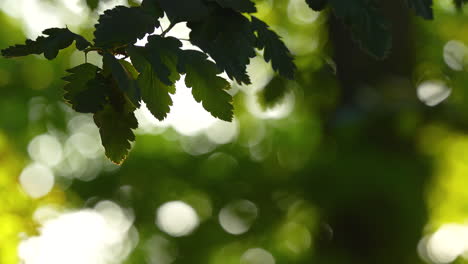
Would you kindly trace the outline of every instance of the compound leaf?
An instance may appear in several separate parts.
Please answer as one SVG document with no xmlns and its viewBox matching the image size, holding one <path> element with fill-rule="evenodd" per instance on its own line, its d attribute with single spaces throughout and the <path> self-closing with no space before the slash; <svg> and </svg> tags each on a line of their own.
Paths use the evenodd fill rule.
<svg viewBox="0 0 468 264">
<path fill-rule="evenodd" d="M 138 128 L 138 123 L 132 108 L 127 105 L 123 105 L 121 108 L 117 107 L 112 104 L 106 104 L 101 111 L 94 114 L 94 123 L 98 126 L 102 143 L 105 149 L 106 156 L 113 162 L 117 164 L 121 164 L 127 156 L 131 147 L 130 142 L 135 141 L 135 136 L 132 130 Z"/>
<path fill-rule="evenodd" d="M 101 68 L 89 63 L 85 63 L 67 70 L 67 72 L 71 74 L 66 76 L 62 79 L 68 82 L 64 87 L 65 92 L 64 97 L 65 101 L 71 104 L 72 108 L 78 112 L 85 113 L 94 113 L 102 109 L 102 105 L 105 103 L 107 94 L 105 81 L 103 76 L 99 72 Z"/>
<path fill-rule="evenodd" d="M 231 95 L 228 94 L 226 90 L 230 88 L 229 83 L 224 79 L 216 75 L 220 73 L 220 72 L 216 65 L 210 61 L 207 60 L 207 56 L 201 52 L 193 50 L 183 50 L 180 55 L 180 61 L 178 65 L 179 72 L 186 74 L 185 79 L 185 83 L 187 86 L 192 88 L 192 93 L 195 100 L 202 103 L 203 107 L 215 117 L 227 121 L 231 121 L 233 116 L 233 107 L 231 103 L 232 99 Z"/>
<path fill-rule="evenodd" d="M 230 9 L 219 9 L 211 15 L 200 22 L 190 22 L 186 25 L 191 28 L 190 39 L 193 44 L 199 47 L 213 58 L 221 71 L 225 71 L 230 78 L 235 80 L 239 83 L 250 84 L 250 79 L 246 71 L 246 66 L 249 62 L 251 58 L 255 56 L 254 45 L 255 47 L 256 38 L 251 27 L 249 20 L 237 12 Z"/>
<path fill-rule="evenodd" d="M 148 33 L 152 33 L 155 28 L 159 26 L 159 22 L 157 16 L 151 15 L 141 7 L 132 7 L 118 6 L 112 9 L 106 11 L 99 18 L 94 35 L 95 37 L 94 42 L 97 47 L 109 48 L 113 48 L 136 42 L 137 39 L 142 38 Z"/>
<path fill-rule="evenodd" d="M 257 47 L 260 49 L 264 49 L 264 53 L 263 55 L 266 62 L 271 61 L 273 69 L 283 76 L 290 79 L 294 79 L 294 74 L 296 67 L 293 61 L 293 57 L 290 52 L 277 34 L 271 30 L 269 28 L 267 24 L 253 16 L 252 17 L 252 26 L 253 30 L 257 32 L 258 37 L 257 42 Z"/>
<path fill-rule="evenodd" d="M 209 0 L 207 1 L 213 2 L 217 2 L 221 7 L 225 8 L 229 8 L 239 12 L 248 13 L 255 13 L 257 10 L 254 3 L 249 0 Z"/>
<path fill-rule="evenodd" d="M 85 39 L 83 37 L 72 32 L 66 28 L 50 28 L 43 31 L 43 34 L 48 36 L 47 37 L 39 36 L 35 41 L 27 39 L 24 45 L 15 45 L 1 51 L 2 55 L 7 58 L 14 57 L 24 56 L 34 54 L 40 54 L 44 53 L 45 57 L 50 60 L 54 59 L 58 54 L 61 49 L 64 49 L 71 45 L 76 40 L 76 46 L 79 50 L 83 50 L 91 44 Z"/>
<path fill-rule="evenodd" d="M 433 19 L 432 0 L 407 0 L 407 5 L 415 10 L 416 14 L 424 18 L 425 19 L 431 20 Z"/>
</svg>

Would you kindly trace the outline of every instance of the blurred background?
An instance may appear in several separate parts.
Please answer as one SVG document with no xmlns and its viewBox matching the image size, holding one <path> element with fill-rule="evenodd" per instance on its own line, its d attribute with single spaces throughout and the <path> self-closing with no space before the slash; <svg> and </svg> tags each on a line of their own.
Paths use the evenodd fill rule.
<svg viewBox="0 0 468 264">
<path fill-rule="evenodd" d="M 368 264 L 468 263 L 468 8 L 456 8 L 451 0 L 434 1 L 435 21 L 424 21 L 405 10 L 404 1 L 385 1 L 385 16 L 393 21 L 394 44 L 390 58 L 376 62 L 357 47 L 341 24 L 326 12 L 318 13 L 309 9 L 303 0 L 258 0 L 258 16 L 278 32 L 295 55 L 298 72 L 295 81 L 286 81 L 275 76 L 270 66 L 260 58 L 253 58 L 249 67 L 253 85 L 234 85 L 230 93 L 235 94 L 235 120 L 230 124 L 213 118 L 191 96 L 190 90 L 178 81 L 171 114 L 162 122 L 155 120 L 144 106 L 136 112 L 141 127 L 137 130 L 137 140 L 127 161 L 120 167 L 109 162 L 104 156 L 98 132 L 90 115 L 76 113 L 62 101 L 65 70 L 84 62 L 84 55 L 72 47 L 61 52 L 57 60 L 49 61 L 40 56 L 0 60 L 0 263 L 5 264 L 108 264 L 129 263 L 170 264 L 195 263 L 218 264 L 266 264 L 285 263 Z M 0 48 L 23 42 L 25 38 L 36 38 L 45 28 L 66 26 L 90 39 L 99 13 L 116 5 L 133 5 L 139 1 L 112 0 L 1 0 L 0 5 Z M 169 34 L 186 39 L 189 31 L 184 24 L 178 24 Z M 87 61 L 102 66 L 99 56 L 90 52 Z M 169 25 L 164 18 L 163 29 Z"/>
</svg>

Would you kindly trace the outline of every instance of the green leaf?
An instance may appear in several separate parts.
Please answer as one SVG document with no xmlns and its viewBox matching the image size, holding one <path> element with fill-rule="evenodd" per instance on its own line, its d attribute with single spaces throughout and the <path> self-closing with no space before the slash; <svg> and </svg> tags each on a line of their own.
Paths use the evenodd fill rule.
<svg viewBox="0 0 468 264">
<path fill-rule="evenodd" d="M 68 82 L 64 87 L 65 92 L 64 97 L 65 101 L 71 104 L 72 108 L 78 112 L 85 113 L 94 113 L 102 109 L 102 105 L 105 103 L 107 94 L 104 77 L 99 73 L 100 69 L 92 64 L 86 63 L 67 70 L 70 74 L 62 79 Z"/>
<path fill-rule="evenodd" d="M 127 72 L 131 78 L 132 79 L 137 79 L 137 78 L 139 74 L 138 72 L 132 64 L 124 59 L 121 59 L 117 61 L 121 62 L 120 63 L 124 68 Z"/>
<path fill-rule="evenodd" d="M 175 92 L 175 86 L 173 85 L 169 86 L 162 83 L 157 76 L 149 63 L 138 79 L 138 82 L 141 88 L 141 93 L 142 99 L 146 104 L 147 107 L 154 116 L 159 120 L 165 119 L 170 111 L 170 106 L 172 106 L 173 102 L 169 94 Z"/>
<path fill-rule="evenodd" d="M 198 21 L 207 16 L 210 12 L 211 8 L 207 5 L 201 0 L 176 0 L 178 1 L 170 0 L 158 0 L 160 5 L 167 15 L 169 19 L 172 23 L 175 23 L 183 21 Z"/>
<path fill-rule="evenodd" d="M 163 120 L 168 114 L 173 103 L 169 93 L 175 93 L 175 85 L 173 84 L 169 85 L 163 84 L 158 76 L 158 72 L 147 59 L 148 53 L 145 48 L 132 46 L 127 49 L 133 64 L 140 73 L 137 81 L 141 91 L 141 97 L 149 110 L 158 120 Z"/>
<path fill-rule="evenodd" d="M 178 66 L 179 71 L 186 74 L 185 79 L 185 83 L 187 86 L 192 88 L 192 93 L 195 100 L 202 103 L 203 107 L 215 117 L 227 121 L 231 121 L 233 116 L 233 107 L 231 103 L 232 97 L 225 91 L 231 87 L 226 80 L 216 75 L 220 73 L 220 72 L 216 65 L 207 59 L 207 56 L 201 52 L 192 50 L 185 50 L 180 52 L 180 60 Z"/>
<path fill-rule="evenodd" d="M 217 2 L 221 7 L 225 8 L 229 8 L 239 12 L 248 13 L 253 13 L 257 12 L 257 10 L 254 3 L 249 0 L 207 0 L 210 2 Z"/>
<path fill-rule="evenodd" d="M 111 104 L 106 104 L 102 110 L 94 114 L 94 120 L 99 129 L 102 143 L 105 149 L 106 156 L 113 162 L 117 164 L 121 164 L 127 156 L 131 147 L 130 142 L 135 141 L 135 136 L 132 130 L 138 128 L 138 123 L 131 107 L 127 105 L 123 105 L 122 108 L 117 107 Z"/>
<path fill-rule="evenodd" d="M 145 11 L 151 15 L 156 16 L 154 17 L 160 18 L 164 16 L 164 12 L 161 8 L 158 0 L 143 0 L 141 4 L 141 8 Z"/>
<path fill-rule="evenodd" d="M 260 104 L 264 107 L 268 108 L 272 107 L 280 101 L 286 94 L 289 91 L 287 83 L 287 80 L 283 78 L 280 76 L 276 76 L 257 94 Z"/>
<path fill-rule="evenodd" d="M 145 12 L 142 7 L 132 7 L 118 6 L 113 9 L 107 10 L 100 17 L 94 33 L 95 37 L 94 42 L 97 47 L 110 48 L 120 47 L 121 46 L 136 42 L 136 40 L 144 37 L 148 33 L 152 33 L 159 24 L 158 17 Z"/>
<path fill-rule="evenodd" d="M 174 83 L 181 77 L 176 68 L 180 49 L 182 43 L 178 40 L 172 37 L 168 37 L 164 38 L 157 35 L 149 36 L 147 45 L 144 48 L 140 47 L 129 47 L 127 50 L 134 65 L 141 74 L 138 78 L 138 83 L 141 90 L 141 96 L 150 111 L 157 119 L 162 120 L 166 117 L 170 110 L 172 104 L 172 100 L 169 94 L 175 92 L 175 88 Z"/>
<path fill-rule="evenodd" d="M 34 54 L 40 54 L 44 53 L 45 57 L 50 60 L 55 58 L 60 50 L 66 48 L 76 41 L 76 46 L 79 50 L 83 50 L 91 44 L 85 39 L 83 37 L 72 32 L 66 28 L 51 28 L 43 31 L 43 34 L 47 35 L 47 37 L 42 36 L 38 37 L 35 41 L 27 39 L 24 45 L 16 45 L 8 48 L 1 51 L 2 55 L 7 58 L 14 57 L 24 56 Z"/>
<path fill-rule="evenodd" d="M 75 33 L 75 43 L 78 50 L 82 51 L 91 46 L 91 43 L 85 39 L 85 38 L 80 35 L 76 35 Z"/>
<path fill-rule="evenodd" d="M 135 106 L 135 107 L 139 107 L 140 95 L 140 90 L 136 80 L 135 71 L 129 67 L 134 67 L 128 64 L 125 60 L 117 60 L 113 55 L 109 53 L 105 53 L 103 60 L 104 68 L 109 68 L 112 75 L 116 82 L 118 87 L 128 98 Z"/>
<path fill-rule="evenodd" d="M 219 9 L 214 14 L 199 22 L 190 22 L 186 25 L 191 28 L 190 39 L 193 44 L 199 47 L 213 58 L 221 71 L 225 71 L 230 78 L 235 80 L 239 83 L 250 84 L 250 79 L 246 72 L 246 66 L 252 57 L 256 55 L 254 49 L 256 38 L 252 30 L 249 20 L 240 14 L 229 9 Z"/>
<path fill-rule="evenodd" d="M 252 28 L 257 32 L 258 36 L 257 47 L 260 49 L 264 49 L 264 57 L 266 62 L 271 61 L 273 69 L 283 76 L 290 79 L 294 79 L 294 74 L 296 67 L 293 61 L 293 57 L 290 52 L 277 34 L 271 30 L 269 28 L 267 24 L 253 16 L 252 17 Z"/>
<path fill-rule="evenodd" d="M 324 9 L 327 6 L 328 0 L 306 0 L 306 2 L 310 8 L 314 10 L 315 11 L 320 11 Z"/>
<path fill-rule="evenodd" d="M 180 48 L 183 44 L 177 39 L 172 37 L 168 37 L 164 38 L 158 35 L 153 35 L 148 38 L 148 42 L 144 49 L 144 56 L 149 62 L 159 78 L 163 83 L 167 85 L 171 85 L 175 83 L 180 77 L 179 73 L 178 73 L 176 68 L 177 62 L 177 58 Z"/>
<path fill-rule="evenodd" d="M 382 59 L 386 57 L 391 49 L 392 41 L 392 37 L 389 28 L 389 24 L 383 16 L 379 14 L 374 2 L 375 1 L 354 1 L 332 0 L 328 1 L 333 8 L 336 16 L 349 26 L 354 40 L 359 43 L 362 48 L 375 58 Z"/>
<path fill-rule="evenodd" d="M 424 19 L 431 20 L 433 19 L 432 0 L 407 0 L 407 5 L 415 10 L 416 14 L 424 18 Z"/>
</svg>

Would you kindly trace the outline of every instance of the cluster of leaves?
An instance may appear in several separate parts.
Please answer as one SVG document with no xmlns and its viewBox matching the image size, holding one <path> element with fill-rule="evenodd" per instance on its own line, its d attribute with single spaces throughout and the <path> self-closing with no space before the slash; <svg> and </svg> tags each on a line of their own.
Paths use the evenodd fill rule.
<svg viewBox="0 0 468 264">
<path fill-rule="evenodd" d="M 169 112 L 172 102 L 170 94 L 175 93 L 175 82 L 185 75 L 185 84 L 192 89 L 193 98 L 215 117 L 230 122 L 233 116 L 232 98 L 228 92 L 231 84 L 217 75 L 223 72 L 238 84 L 250 84 L 250 79 L 245 68 L 252 57 L 256 56 L 255 49 L 263 49 L 264 58 L 279 75 L 266 88 L 264 96 L 267 105 L 281 97 L 286 91 L 284 78 L 293 79 L 296 68 L 291 54 L 280 38 L 268 25 L 251 14 L 257 11 L 255 4 L 250 0 L 143 0 L 140 6 L 132 7 L 118 6 L 103 13 L 96 24 L 93 43 L 65 28 L 53 28 L 45 30 L 36 40 L 26 40 L 26 44 L 13 46 L 1 51 L 2 55 L 7 58 L 43 53 L 48 60 L 55 58 L 60 50 L 76 42 L 77 49 L 87 52 L 93 50 L 103 56 L 103 68 L 86 63 L 68 70 L 69 75 L 63 78 L 67 83 L 65 87 L 65 100 L 77 111 L 83 113 L 93 113 L 95 122 L 99 128 L 106 155 L 114 162 L 121 163 L 129 153 L 130 142 L 135 140 L 133 131 L 138 125 L 133 113 L 143 100 L 156 119 L 163 120 Z M 320 11 L 328 6 L 349 28 L 355 40 L 370 54 L 377 58 L 385 58 L 391 47 L 391 36 L 388 22 L 383 15 L 377 0 L 305 0 L 313 10 Z M 165 35 L 178 22 L 186 22 L 191 31 L 189 41 L 203 51 L 183 50 L 180 40 Z M 432 0 L 405 0 L 409 8 L 414 9 L 415 13 L 425 19 L 433 19 Z M 172 24 L 159 35 L 151 33 L 160 25 L 159 20 L 166 14 Z M 145 47 L 135 46 L 135 41 L 151 34 Z M 97 8 L 98 0 L 87 0 L 88 6 Z M 117 59 L 115 55 L 121 55 L 131 60 Z M 460 7 L 465 0 L 454 0 Z M 214 61 L 208 60 L 209 55 Z"/>
<path fill-rule="evenodd" d="M 273 69 L 286 78 L 292 79 L 296 68 L 293 62 L 293 57 L 278 35 L 269 28 L 267 24 L 255 17 L 242 14 L 256 12 L 255 4 L 249 0 L 144 0 L 140 6 L 132 7 L 120 6 L 107 10 L 100 16 L 95 28 L 93 43 L 65 28 L 53 28 L 43 31 L 44 35 L 34 40 L 26 40 L 25 44 L 12 46 L 1 51 L 2 55 L 7 58 L 43 53 L 48 60 L 54 59 L 60 51 L 75 42 L 78 49 L 85 52 L 96 51 L 103 56 L 103 68 L 87 63 L 82 64 L 67 71 L 64 99 L 79 113 L 92 113 L 100 132 L 102 142 L 107 156 L 115 163 L 121 163 L 126 157 L 135 138 L 133 131 L 138 125 L 134 112 L 143 101 L 156 119 L 163 120 L 170 111 L 172 100 L 170 94 L 175 93 L 175 82 L 185 75 L 185 85 L 191 88 L 194 99 L 215 117 L 230 122 L 233 117 L 232 97 L 227 91 L 230 87 L 230 83 L 217 75 L 224 72 L 232 79 L 241 84 L 249 84 L 250 80 L 245 67 L 256 54 L 255 49 L 263 49 L 265 61 L 271 62 Z M 181 49 L 182 45 L 181 40 L 165 35 L 178 22 L 187 22 L 187 26 L 191 29 L 190 42 L 199 47 L 202 51 Z M 152 34 L 160 24 L 159 20 L 166 14 L 172 24 L 160 34 Z M 145 46 L 136 46 L 134 42 L 151 33 Z M 95 6 L 98 1 L 87 1 Z M 119 59 L 117 55 L 130 60 Z M 214 61 L 208 60 L 209 55 Z"/>
</svg>

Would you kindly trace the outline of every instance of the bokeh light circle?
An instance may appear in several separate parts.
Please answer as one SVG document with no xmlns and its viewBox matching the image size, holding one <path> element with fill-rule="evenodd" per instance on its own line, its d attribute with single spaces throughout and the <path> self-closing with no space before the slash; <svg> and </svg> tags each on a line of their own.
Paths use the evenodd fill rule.
<svg viewBox="0 0 468 264">
<path fill-rule="evenodd" d="M 256 218 L 258 214 L 258 210 L 256 205 L 250 201 L 246 200 L 238 200 L 231 203 L 222 208 L 219 214 L 219 220 L 220 224 L 225 231 L 231 234 L 238 235 L 242 234 L 248 231 Z"/>
<path fill-rule="evenodd" d="M 32 198 L 39 198 L 44 196 L 48 194 L 52 189 L 54 185 L 55 180 L 53 172 L 49 168 L 38 163 L 35 163 L 28 166 L 24 169 L 20 175 L 19 180 L 20 183 L 25 192 Z"/>
<path fill-rule="evenodd" d="M 246 251 L 241 257 L 241 259 L 240 263 L 243 264 L 276 264 L 275 259 L 271 253 L 261 248 L 251 248 Z"/>
<path fill-rule="evenodd" d="M 164 204 L 159 207 L 157 211 L 156 224 L 161 230 L 174 237 L 185 236 L 193 232 L 194 229 L 198 226 L 199 222 L 199 218 L 194 208 L 187 204 L 181 201 L 172 201 Z"/>
</svg>

